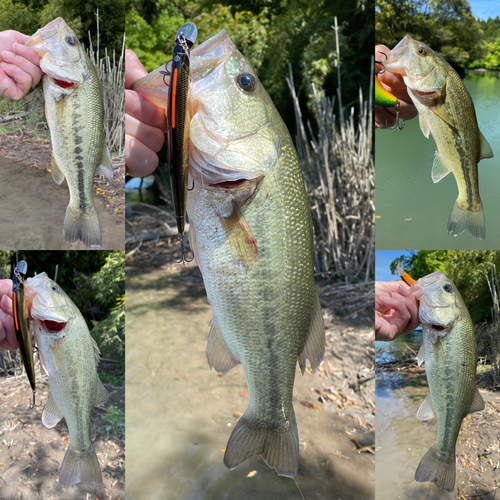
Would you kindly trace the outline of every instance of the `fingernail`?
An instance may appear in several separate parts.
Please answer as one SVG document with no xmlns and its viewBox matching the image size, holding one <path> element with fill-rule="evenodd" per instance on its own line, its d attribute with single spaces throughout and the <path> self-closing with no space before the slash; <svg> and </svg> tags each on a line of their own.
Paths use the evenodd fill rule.
<svg viewBox="0 0 500 500">
<path fill-rule="evenodd" d="M 140 108 L 140 97 L 138 93 L 134 91 L 127 89 L 125 90 L 126 100 L 126 110 L 132 113 L 137 112 Z"/>
<path fill-rule="evenodd" d="M 2 53 L 2 57 L 4 60 L 5 61 L 10 62 L 14 59 L 15 55 L 11 52 L 7 51 L 3 51 Z"/>
</svg>

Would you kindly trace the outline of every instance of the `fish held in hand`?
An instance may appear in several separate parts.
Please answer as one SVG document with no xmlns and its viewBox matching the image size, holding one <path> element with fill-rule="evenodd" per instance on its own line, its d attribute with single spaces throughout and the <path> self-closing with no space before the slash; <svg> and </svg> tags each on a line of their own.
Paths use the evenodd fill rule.
<svg viewBox="0 0 500 500">
<path fill-rule="evenodd" d="M 417 416 L 421 421 L 437 417 L 437 436 L 435 442 L 422 459 L 415 473 L 415 480 L 421 482 L 432 482 L 438 487 L 447 491 L 453 491 L 455 482 L 456 457 L 455 448 L 462 421 L 467 414 L 484 409 L 485 404 L 476 387 L 476 366 L 477 358 L 475 333 L 469 312 L 459 292 L 454 284 L 441 270 L 416 281 L 412 286 L 412 292 L 420 302 L 419 315 L 423 330 L 423 344 L 418 354 L 418 365 L 425 361 L 425 368 L 430 391 L 418 411 Z"/>
<path fill-rule="evenodd" d="M 89 331 L 86 323 L 77 307 L 59 286 L 47 277 L 45 272 L 25 281 L 25 294 L 29 307 L 42 366 L 48 375 L 50 392 L 42 417 L 43 425 L 52 429 L 64 416 L 69 430 L 70 442 L 60 469 L 59 482 L 60 487 L 67 487 L 82 482 L 102 484 L 102 476 L 98 460 L 91 441 L 90 429 L 92 408 L 107 402 L 108 394 L 98 377 L 96 368 L 99 360 L 99 350 Z"/>
<path fill-rule="evenodd" d="M 467 230 L 478 239 L 484 240 L 486 235 L 484 212 L 479 192 L 478 171 L 478 163 L 481 159 L 494 157 L 491 148 L 479 129 L 473 102 L 467 90 L 455 70 L 440 56 L 425 44 L 407 36 L 388 53 L 384 65 L 387 71 L 401 74 L 407 87 L 408 93 L 419 113 L 420 128 L 427 139 L 431 133 L 437 148 L 432 170 L 432 179 L 436 183 L 452 172 L 456 180 L 459 193 L 449 218 L 447 226 L 448 233 L 455 236 Z"/>
<path fill-rule="evenodd" d="M 54 181 L 59 185 L 66 179 L 70 193 L 70 200 L 63 223 L 64 238 L 66 242 L 75 242 L 80 239 L 88 248 L 100 248 L 102 244 L 101 230 L 93 199 L 94 174 L 97 169 L 107 177 L 112 179 L 113 169 L 111 157 L 105 142 L 103 123 L 104 112 L 100 86 L 94 66 L 75 34 L 62 18 L 57 18 L 36 32 L 25 44 L 35 50 L 40 57 L 40 67 L 44 73 L 43 82 L 46 115 L 50 131 L 53 151 L 51 171 Z"/>
<path fill-rule="evenodd" d="M 310 209 L 295 149 L 286 127 L 248 60 L 237 50 L 226 31 L 222 31 L 191 52 L 191 110 L 190 173 L 194 180 L 194 189 L 188 193 L 188 209 L 194 253 L 203 275 L 208 298 L 214 314 L 206 350 L 209 366 L 224 374 L 241 362 L 249 388 L 249 405 L 232 432 L 226 448 L 224 463 L 231 470 L 253 455 L 261 455 L 265 462 L 280 475 L 294 478 L 298 470 L 299 441 L 292 399 L 297 359 L 303 373 L 307 357 L 314 372 L 323 358 L 325 337 L 322 314 L 313 274 Z"/>
</svg>

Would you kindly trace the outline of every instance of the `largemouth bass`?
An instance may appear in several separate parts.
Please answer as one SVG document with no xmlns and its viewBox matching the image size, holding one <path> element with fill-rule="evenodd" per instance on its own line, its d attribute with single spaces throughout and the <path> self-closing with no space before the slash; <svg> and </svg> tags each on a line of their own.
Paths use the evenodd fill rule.
<svg viewBox="0 0 500 500">
<path fill-rule="evenodd" d="M 437 416 L 437 437 L 434 444 L 422 459 L 415 474 L 415 479 L 420 482 L 432 482 L 441 489 L 453 492 L 455 481 L 455 471 L 456 465 L 455 446 L 462 422 L 467 414 L 484 409 L 485 404 L 476 387 L 476 341 L 473 326 L 469 312 L 459 292 L 453 283 L 441 270 L 419 279 L 412 286 L 413 294 L 420 300 L 419 315 L 423 330 L 423 344 L 418 354 L 419 365 L 424 361 L 430 392 L 418 410 L 417 417 L 421 420 L 427 420 Z"/>
<path fill-rule="evenodd" d="M 77 307 L 59 286 L 47 277 L 45 272 L 25 281 L 25 294 L 29 307 L 42 366 L 48 375 L 50 388 L 50 393 L 42 415 L 42 423 L 49 428 L 53 428 L 64 416 L 69 430 L 70 442 L 60 469 L 59 482 L 60 487 L 67 487 L 82 482 L 102 484 L 102 476 L 98 460 L 91 441 L 90 430 L 92 408 L 107 402 L 108 394 L 98 377 L 96 367 L 99 360 L 99 349 L 90 334 L 85 321 Z"/>
<path fill-rule="evenodd" d="M 109 178 L 113 176 L 113 166 L 110 154 L 105 142 L 103 123 L 103 104 L 100 87 L 95 69 L 86 52 L 74 33 L 61 18 L 57 18 L 36 32 L 25 44 L 35 50 L 41 58 L 40 67 L 44 73 L 43 84 L 47 121 L 50 129 L 53 152 L 51 168 L 54 181 L 60 185 L 66 178 L 70 194 L 70 201 L 66 211 L 63 226 L 64 239 L 68 242 L 82 241 L 89 248 L 99 248 L 102 243 L 100 226 L 93 199 L 94 174 L 97 169 Z"/>
<path fill-rule="evenodd" d="M 313 275 L 310 211 L 304 183 L 293 144 L 287 129 L 251 65 L 235 47 L 227 32 L 223 31 L 191 51 L 191 91 L 190 170 L 194 185 L 187 198 L 192 246 L 203 276 L 208 298 L 214 313 L 206 350 L 209 366 L 224 374 L 241 362 L 249 387 L 249 406 L 234 428 L 226 448 L 224 463 L 231 470 L 253 455 L 259 455 L 280 475 L 294 478 L 298 470 L 299 441 L 292 399 L 297 359 L 303 373 L 307 357 L 314 372 L 323 358 L 325 337 L 322 314 Z M 133 87 L 158 103 L 157 70 Z"/>
<path fill-rule="evenodd" d="M 420 128 L 427 139 L 431 133 L 437 148 L 432 170 L 432 179 L 435 184 L 452 171 L 457 183 L 459 194 L 448 220 L 447 229 L 449 234 L 456 236 L 467 229 L 478 239 L 485 240 L 486 232 L 483 207 L 479 192 L 478 173 L 477 164 L 481 159 L 494 157 L 491 148 L 479 129 L 473 102 L 459 76 L 445 60 L 423 43 L 406 36 L 388 53 L 384 65 L 387 71 L 401 74 L 407 87 L 408 93 L 419 113 Z"/>
</svg>

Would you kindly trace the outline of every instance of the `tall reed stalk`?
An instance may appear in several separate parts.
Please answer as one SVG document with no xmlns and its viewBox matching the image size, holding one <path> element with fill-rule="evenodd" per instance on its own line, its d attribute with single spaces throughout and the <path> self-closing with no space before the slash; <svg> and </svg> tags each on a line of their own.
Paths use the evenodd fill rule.
<svg viewBox="0 0 500 500">
<path fill-rule="evenodd" d="M 108 55 L 107 48 L 105 48 L 105 56 L 99 60 L 99 43 L 100 39 L 99 24 L 99 15 L 97 10 L 97 51 L 94 50 L 89 31 L 89 42 L 88 54 L 97 72 L 102 94 L 104 109 L 104 129 L 106 141 L 111 153 L 121 156 L 124 150 L 125 124 L 125 114 L 124 110 L 125 96 L 124 89 L 125 88 L 124 67 L 125 35 L 124 35 L 121 52 L 117 61 L 114 49 L 111 57 Z"/>
<path fill-rule="evenodd" d="M 487 331 L 490 338 L 490 356 L 494 386 L 500 386 L 500 286 L 495 265 L 491 265 L 491 280 L 486 276 L 493 303 L 492 310 L 492 323 L 488 325 Z"/>
<path fill-rule="evenodd" d="M 288 83 L 293 99 L 297 126 L 296 147 L 303 172 L 312 212 L 314 231 L 314 263 L 317 274 L 339 277 L 348 282 L 368 280 L 374 275 L 375 210 L 374 202 L 374 161 L 372 148 L 373 126 L 372 98 L 366 103 L 360 88 L 358 105 L 359 111 L 356 118 L 355 107 L 351 107 L 349 115 L 339 108 L 339 126 L 336 122 L 335 98 L 325 97 L 307 77 L 308 92 L 313 104 L 315 127 L 303 119 L 290 68 Z"/>
</svg>

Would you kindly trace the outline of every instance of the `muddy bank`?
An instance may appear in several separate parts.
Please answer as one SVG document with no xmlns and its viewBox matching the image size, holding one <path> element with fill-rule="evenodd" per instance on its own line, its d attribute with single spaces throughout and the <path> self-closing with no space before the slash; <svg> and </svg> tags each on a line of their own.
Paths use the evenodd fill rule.
<svg viewBox="0 0 500 500">
<path fill-rule="evenodd" d="M 25 375 L 17 377 L 0 377 L 0 500 L 24 499 L 28 500 L 124 500 L 124 443 L 114 438 L 107 438 L 104 431 L 106 421 L 102 419 L 109 405 L 114 405 L 124 410 L 124 389 L 105 384 L 110 396 L 108 402 L 102 407 L 94 408 L 92 412 L 91 436 L 102 470 L 104 486 L 94 486 L 82 483 L 69 488 L 60 488 L 58 484 L 59 471 L 69 440 L 67 427 L 63 418 L 53 429 L 46 428 L 41 421 L 43 407 L 29 409 L 29 400 L 31 393 Z M 48 384 L 39 378 L 37 382 L 37 403 L 46 403 L 49 390 Z"/>
<path fill-rule="evenodd" d="M 226 377 L 209 370 L 205 354 L 208 324 L 212 316 L 198 269 L 192 266 L 173 266 L 168 264 L 161 267 L 128 267 L 127 272 L 127 307 L 126 383 L 127 500 L 176 500 L 276 498 L 302 499 L 299 488 L 306 499 L 369 499 L 374 497 L 373 404 L 374 380 L 368 375 L 373 368 L 372 331 L 369 321 L 332 315 L 329 323 L 326 361 L 316 374 L 296 372 L 294 400 L 300 443 L 299 473 L 295 482 L 287 478 L 281 478 L 258 457 L 253 457 L 229 472 L 222 461 L 229 434 L 248 404 L 248 391 L 242 367 L 237 365 Z"/>
<path fill-rule="evenodd" d="M 73 243 L 64 242 L 62 226 L 66 209 L 69 202 L 69 191 L 66 184 L 58 185 L 53 181 L 51 173 L 43 169 L 32 168 L 22 163 L 16 163 L 9 159 L 0 156 L 0 249 L 49 250 L 67 249 L 72 250 L 88 249 L 80 241 Z M 102 250 L 123 249 L 124 245 L 125 223 L 123 216 L 112 213 L 108 210 L 106 199 L 100 196 L 93 196 L 99 218 L 102 235 Z"/>
<path fill-rule="evenodd" d="M 416 418 L 417 410 L 429 391 L 424 367 L 417 367 L 416 360 L 408 359 L 403 362 L 395 362 L 377 365 L 377 391 L 376 440 L 377 466 L 376 483 L 377 499 L 409 499 L 443 500 L 455 497 L 460 499 L 473 498 L 483 500 L 492 500 L 498 497 L 497 490 L 500 486 L 500 444 L 498 431 L 500 419 L 500 393 L 479 385 L 478 386 L 486 405 L 485 409 L 467 416 L 463 421 L 456 447 L 456 480 L 453 494 L 447 493 L 437 488 L 431 483 L 419 483 L 414 480 L 414 475 L 421 459 L 435 441 L 437 430 L 437 420 L 421 421 Z"/>
</svg>

